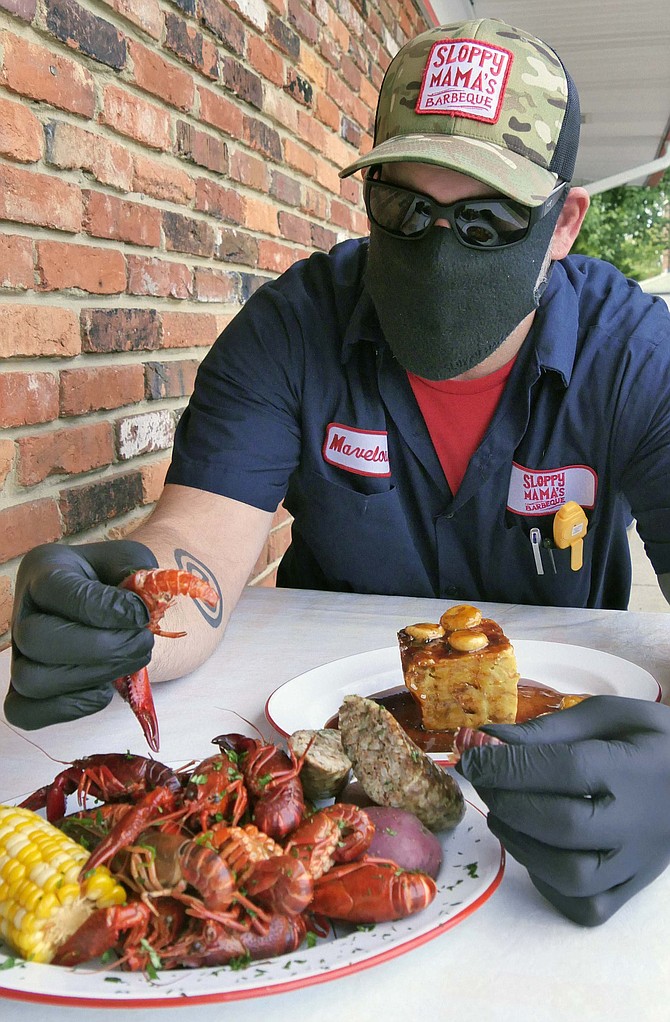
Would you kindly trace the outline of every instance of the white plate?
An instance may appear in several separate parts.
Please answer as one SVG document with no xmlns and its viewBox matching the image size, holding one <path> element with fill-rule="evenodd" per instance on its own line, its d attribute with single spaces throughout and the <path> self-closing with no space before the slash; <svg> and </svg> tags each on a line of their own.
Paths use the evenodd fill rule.
<svg viewBox="0 0 670 1022">
<path fill-rule="evenodd" d="M 277 731 L 286 736 L 299 729 L 322 728 L 329 719 L 337 713 L 345 695 L 352 694 L 370 696 L 404 685 L 398 647 L 394 646 L 374 650 L 340 659 L 309 671 L 285 683 L 270 696 L 266 704 L 266 717 Z M 657 701 L 661 698 L 661 689 L 655 679 L 643 668 L 609 653 L 573 645 L 535 640 L 512 640 L 521 677 L 553 688 L 566 694 L 617 695 Z"/>
<path fill-rule="evenodd" d="M 338 978 L 397 957 L 438 936 L 472 914 L 489 898 L 502 880 L 505 852 L 488 830 L 483 813 L 467 802 L 466 815 L 455 831 L 441 835 L 445 858 L 438 879 L 438 893 L 429 907 L 414 916 L 394 923 L 378 924 L 368 930 L 358 930 L 273 959 L 254 962 L 240 971 L 224 967 L 159 972 L 153 981 L 138 973 L 100 970 L 94 966 L 67 968 L 13 960 L 0 941 L 0 996 L 29 1001 L 76 1006 L 125 1008 L 176 1005 L 222 1002 L 276 994 Z"/>
</svg>

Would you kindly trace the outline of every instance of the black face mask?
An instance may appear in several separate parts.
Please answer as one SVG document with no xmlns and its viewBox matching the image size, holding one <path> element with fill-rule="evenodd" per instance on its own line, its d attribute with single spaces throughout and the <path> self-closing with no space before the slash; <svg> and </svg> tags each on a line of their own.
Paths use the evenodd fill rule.
<svg viewBox="0 0 670 1022">
<path fill-rule="evenodd" d="M 372 223 L 365 281 L 387 341 L 395 357 L 404 368 L 428 380 L 450 379 L 473 368 L 494 352 L 527 315 L 537 308 L 548 278 L 539 279 L 563 202 L 559 203 L 529 231 L 528 236 L 515 245 L 493 250 L 475 250 L 461 246 L 450 228 L 433 226 L 423 238 L 412 241 L 394 238 Z"/>
</svg>

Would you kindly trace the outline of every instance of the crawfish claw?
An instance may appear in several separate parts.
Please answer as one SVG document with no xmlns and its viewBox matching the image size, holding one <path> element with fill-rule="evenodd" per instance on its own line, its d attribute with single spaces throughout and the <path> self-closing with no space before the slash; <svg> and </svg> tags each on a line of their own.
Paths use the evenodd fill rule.
<svg viewBox="0 0 670 1022">
<path fill-rule="evenodd" d="M 159 752 L 159 732 L 156 712 L 147 669 L 144 667 L 135 673 L 121 677 L 114 682 L 115 686 L 120 695 L 128 702 L 140 725 L 149 747 L 155 752 Z"/>
</svg>

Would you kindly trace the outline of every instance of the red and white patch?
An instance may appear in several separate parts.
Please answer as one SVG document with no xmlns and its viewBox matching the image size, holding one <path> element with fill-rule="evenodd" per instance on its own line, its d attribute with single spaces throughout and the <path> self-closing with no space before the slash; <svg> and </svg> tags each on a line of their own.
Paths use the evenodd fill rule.
<svg viewBox="0 0 670 1022">
<path fill-rule="evenodd" d="M 594 508 L 597 488 L 597 476 L 592 468 L 582 465 L 572 465 L 554 469 L 541 469 L 535 470 L 513 463 L 509 487 L 507 509 L 512 512 L 526 516 L 554 514 L 562 505 L 569 501 L 574 501 L 583 508 L 590 509 Z"/>
<path fill-rule="evenodd" d="M 446 39 L 436 42 L 431 49 L 424 72 L 420 93 L 415 109 L 417 113 L 432 114 L 439 113 L 470 118 L 494 124 L 498 119 L 514 55 L 510 51 L 486 42 L 468 39 Z"/>
<path fill-rule="evenodd" d="M 323 447 L 323 456 L 325 461 L 356 474 L 368 476 L 390 476 L 388 448 L 388 434 L 384 431 L 370 431 L 358 429 L 338 423 L 329 423 Z"/>
</svg>

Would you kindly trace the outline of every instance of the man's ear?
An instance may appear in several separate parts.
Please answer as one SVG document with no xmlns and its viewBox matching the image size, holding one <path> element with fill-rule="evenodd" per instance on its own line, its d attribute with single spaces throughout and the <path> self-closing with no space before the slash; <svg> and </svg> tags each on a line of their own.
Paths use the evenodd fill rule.
<svg viewBox="0 0 670 1022">
<path fill-rule="evenodd" d="M 562 209 L 552 238 L 551 251 L 551 260 L 559 260 L 568 255 L 579 232 L 590 203 L 588 192 L 583 187 L 572 187 L 569 192 Z"/>
</svg>

